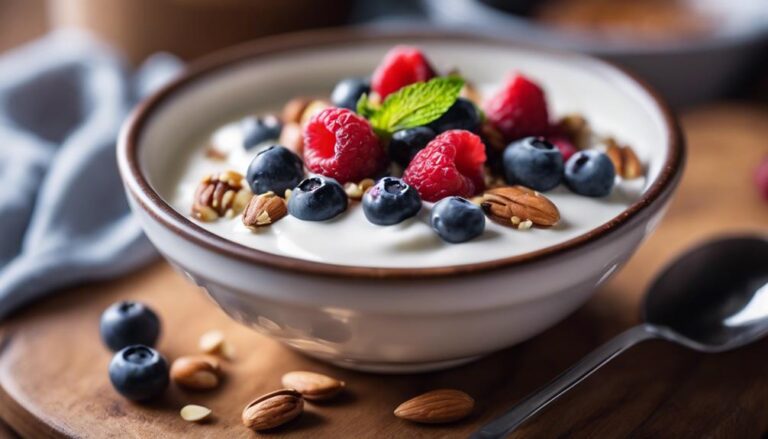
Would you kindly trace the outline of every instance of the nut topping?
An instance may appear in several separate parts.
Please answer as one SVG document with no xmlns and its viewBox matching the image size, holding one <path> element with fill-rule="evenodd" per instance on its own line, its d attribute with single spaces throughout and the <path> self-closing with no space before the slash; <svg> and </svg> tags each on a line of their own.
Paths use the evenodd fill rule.
<svg viewBox="0 0 768 439">
<path fill-rule="evenodd" d="M 523 225 L 527 219 L 539 226 L 553 226 L 561 219 L 558 209 L 547 197 L 537 192 L 523 186 L 516 185 L 494 188 L 483 193 L 481 206 L 487 215 L 493 220 L 503 225 L 521 228 L 530 228 L 530 224 Z"/>
<path fill-rule="evenodd" d="M 301 97 L 296 97 L 287 102 L 284 106 L 281 113 L 281 118 L 284 124 L 299 123 L 299 122 L 304 111 L 311 101 L 311 98 Z"/>
<path fill-rule="evenodd" d="M 467 394 L 459 390 L 447 389 L 441 389 L 428 392 L 407 401 L 403 403 L 395 409 L 394 413 L 397 417 L 408 420 L 421 423 L 444 423 L 456 421 L 465 417 L 471 413 L 474 407 L 475 401 Z"/>
<path fill-rule="evenodd" d="M 250 190 L 243 183 L 243 176 L 235 171 L 226 171 L 216 175 L 207 175 L 200 183 L 195 193 L 192 209 L 192 215 L 199 220 L 209 222 L 225 216 L 230 218 L 243 211 L 251 196 Z"/>
<path fill-rule="evenodd" d="M 208 390 L 217 387 L 220 381 L 221 371 L 219 361 L 212 357 L 199 355 L 181 357 L 175 360 L 172 365 L 170 371 L 171 379 L 179 385 L 188 389 L 201 390 Z"/>
<path fill-rule="evenodd" d="M 263 395 L 248 404 L 244 409 L 242 415 L 243 424 L 247 427 L 257 431 L 274 428 L 292 420 L 301 414 L 303 410 L 304 402 L 301 394 L 295 390 L 291 389 L 283 389 Z"/>
<path fill-rule="evenodd" d="M 285 123 L 281 132 L 279 139 L 279 144 L 284 146 L 301 157 L 303 154 L 303 136 L 302 129 L 298 122 L 291 122 L 289 123 Z"/>
<path fill-rule="evenodd" d="M 285 200 L 271 192 L 266 193 L 252 197 L 245 210 L 243 216 L 243 224 L 248 227 L 254 229 L 260 227 L 269 225 L 277 221 L 287 215 L 287 209 Z"/>
<path fill-rule="evenodd" d="M 335 396 L 343 390 L 346 386 L 345 382 L 322 374 L 306 371 L 294 371 L 283 375 L 282 380 L 283 386 L 294 389 L 303 395 L 303 397 L 309 400 L 323 400 L 331 398 Z"/>
<path fill-rule="evenodd" d="M 209 408 L 203 406 L 192 404 L 184 406 L 180 411 L 180 415 L 185 421 L 192 422 L 201 422 L 205 420 L 210 416 L 212 412 Z"/>
<path fill-rule="evenodd" d="M 606 144 L 606 154 L 610 159 L 613 164 L 617 174 L 625 179 L 634 179 L 643 176 L 643 167 L 639 159 L 634 151 L 631 147 L 619 145 L 614 139 L 609 137 L 604 140 Z"/>
</svg>

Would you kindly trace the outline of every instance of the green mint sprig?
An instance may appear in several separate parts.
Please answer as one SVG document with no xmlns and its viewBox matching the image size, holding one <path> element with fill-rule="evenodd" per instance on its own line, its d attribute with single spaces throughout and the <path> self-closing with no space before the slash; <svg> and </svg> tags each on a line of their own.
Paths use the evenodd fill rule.
<svg viewBox="0 0 768 439">
<path fill-rule="evenodd" d="M 436 77 L 427 82 L 416 83 L 406 86 L 388 96 L 380 106 L 373 104 L 365 93 L 357 102 L 357 113 L 368 119 L 376 132 L 383 135 L 390 135 L 396 131 L 425 125 L 439 118 L 454 104 L 464 84 L 464 80 L 456 76 Z"/>
</svg>

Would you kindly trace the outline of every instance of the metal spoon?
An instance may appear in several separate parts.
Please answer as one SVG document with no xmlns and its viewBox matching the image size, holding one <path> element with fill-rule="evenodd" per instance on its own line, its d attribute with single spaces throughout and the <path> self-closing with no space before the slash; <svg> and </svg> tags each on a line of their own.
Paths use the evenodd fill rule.
<svg viewBox="0 0 768 439">
<path fill-rule="evenodd" d="M 592 352 L 548 384 L 520 402 L 503 415 L 481 428 L 471 438 L 498 438 L 507 436 L 520 425 L 629 347 L 647 339 L 662 339 L 680 344 L 701 352 L 714 353 L 730 350 L 755 341 L 768 333 L 768 237 L 740 236 L 715 240 L 689 251 L 666 268 L 648 290 L 643 305 L 643 317 L 645 322 L 620 334 Z"/>
</svg>

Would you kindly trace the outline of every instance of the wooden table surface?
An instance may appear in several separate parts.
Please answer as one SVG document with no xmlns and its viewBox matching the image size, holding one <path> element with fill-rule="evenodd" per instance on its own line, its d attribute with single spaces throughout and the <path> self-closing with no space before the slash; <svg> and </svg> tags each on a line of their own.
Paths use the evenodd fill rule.
<svg viewBox="0 0 768 439">
<path fill-rule="evenodd" d="M 249 399 L 279 386 L 279 377 L 285 372 L 298 369 L 318 370 L 347 380 L 350 391 L 336 403 L 310 406 L 301 419 L 270 434 L 277 437 L 462 437 L 544 383 L 605 340 L 638 321 L 641 294 L 660 267 L 689 246 L 716 234 L 749 231 L 768 232 L 768 203 L 760 199 L 752 184 L 752 171 L 768 151 L 768 109 L 738 104 L 723 104 L 687 113 L 683 119 L 689 145 L 689 161 L 683 182 L 662 225 L 618 275 L 605 285 L 587 304 L 563 322 L 534 339 L 470 365 L 438 373 L 400 376 L 371 375 L 342 370 L 305 358 L 229 320 L 214 304 L 161 261 L 124 279 L 76 288 L 29 308 L 3 325 L 0 347 L 0 416 L 24 437 L 181 437 L 253 437 L 239 422 L 240 410 Z M 700 354 L 662 342 L 648 342 L 626 352 L 523 427 L 514 437 L 759 437 L 768 431 L 768 340 L 732 352 L 715 355 Z M 193 352 L 199 335 L 210 328 L 222 328 L 238 350 L 237 360 L 226 364 L 228 378 L 222 388 L 210 393 L 183 392 L 173 386 L 164 400 L 148 405 L 134 405 L 117 396 L 109 385 L 106 370 L 110 355 L 98 341 L 98 316 L 113 301 L 127 298 L 144 300 L 159 311 L 165 327 L 159 348 L 170 359 Z M 451 426 L 418 426 L 394 418 L 390 412 L 400 402 L 423 391 L 440 387 L 455 387 L 467 391 L 479 401 L 474 416 Z M 192 401 L 213 408 L 215 421 L 204 425 L 187 424 L 178 417 L 179 407 Z"/>
</svg>

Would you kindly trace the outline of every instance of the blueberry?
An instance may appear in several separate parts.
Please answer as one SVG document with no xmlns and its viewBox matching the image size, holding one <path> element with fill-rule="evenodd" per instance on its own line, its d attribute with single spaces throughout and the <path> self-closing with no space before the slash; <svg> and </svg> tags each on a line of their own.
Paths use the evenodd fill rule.
<svg viewBox="0 0 768 439">
<path fill-rule="evenodd" d="M 274 115 L 268 115 L 261 117 L 251 116 L 244 118 L 241 122 L 241 127 L 243 134 L 243 147 L 247 150 L 252 148 L 257 145 L 266 141 L 279 139 L 282 128 L 282 122 Z"/>
<path fill-rule="evenodd" d="M 396 131 L 392 136 L 389 146 L 389 154 L 392 159 L 404 168 L 406 168 L 414 156 L 430 142 L 436 135 L 435 131 L 426 126 L 413 128 Z"/>
<path fill-rule="evenodd" d="M 160 395 L 169 385 L 169 371 L 167 362 L 155 349 L 142 345 L 133 345 L 125 348 L 116 353 L 109 365 L 109 377 L 114 388 L 126 398 L 137 401 L 146 400 Z"/>
<path fill-rule="evenodd" d="M 294 153 L 282 145 L 273 145 L 258 153 L 251 162 L 247 170 L 246 178 L 254 194 L 261 194 L 271 191 L 280 196 L 284 194 L 286 190 L 295 187 L 302 179 L 304 175 L 302 160 Z"/>
<path fill-rule="evenodd" d="M 565 167 L 565 183 L 572 191 L 578 194 L 593 197 L 600 197 L 608 195 L 610 193 L 615 181 L 615 170 L 613 164 L 606 154 L 596 150 L 584 150 L 576 153 L 569 159 Z"/>
<path fill-rule="evenodd" d="M 287 207 L 290 214 L 299 219 L 307 221 L 322 221 L 330 219 L 338 215 L 346 210 L 348 202 L 346 193 L 340 184 L 333 179 L 318 176 L 304 179 L 292 192 Z"/>
<path fill-rule="evenodd" d="M 417 191 L 399 178 L 391 177 L 384 177 L 365 193 L 362 200 L 363 211 L 366 217 L 371 223 L 379 225 L 391 225 L 399 223 L 417 214 L 421 207 L 421 199 Z"/>
<path fill-rule="evenodd" d="M 508 183 L 522 185 L 538 191 L 547 191 L 557 186 L 562 180 L 564 164 L 561 152 L 551 143 L 540 137 L 527 137 L 514 142 L 508 145 L 503 154 L 503 166 L 506 179 Z"/>
<path fill-rule="evenodd" d="M 459 243 L 468 241 L 482 234 L 485 227 L 485 217 L 483 212 L 480 207 L 461 197 L 452 196 L 443 199 L 437 202 L 433 207 L 431 215 L 431 223 L 432 227 L 443 240 L 452 243 Z"/>
<path fill-rule="evenodd" d="M 470 131 L 475 133 L 479 133 L 481 122 L 480 113 L 473 102 L 464 98 L 458 98 L 455 102 L 446 112 L 436 120 L 428 124 L 435 132 L 440 133 L 449 130 L 457 129 Z"/>
<path fill-rule="evenodd" d="M 129 345 L 140 344 L 154 347 L 160 332 L 160 321 L 157 315 L 148 307 L 142 303 L 129 301 L 121 301 L 113 304 L 102 313 L 100 321 L 100 331 L 103 342 L 113 351 L 117 351 Z"/>
<path fill-rule="evenodd" d="M 337 83 L 331 94 L 331 101 L 334 106 L 349 109 L 356 112 L 357 102 L 362 94 L 366 93 L 370 93 L 370 84 L 366 79 L 360 78 L 346 78 Z"/>
</svg>

